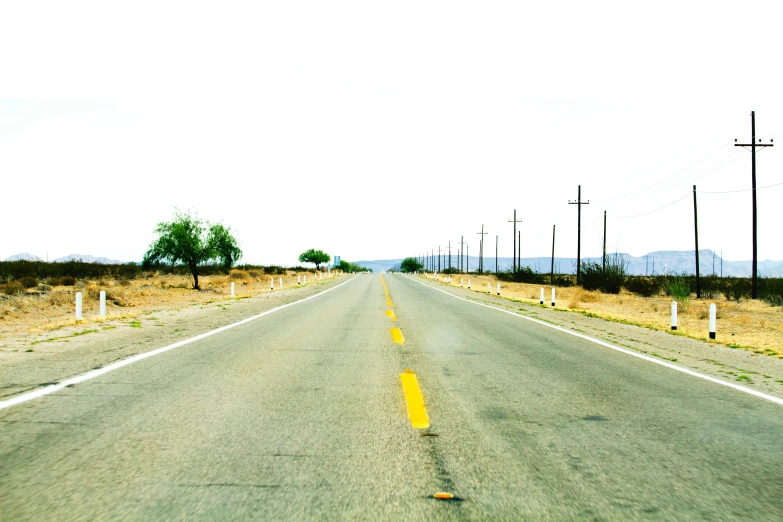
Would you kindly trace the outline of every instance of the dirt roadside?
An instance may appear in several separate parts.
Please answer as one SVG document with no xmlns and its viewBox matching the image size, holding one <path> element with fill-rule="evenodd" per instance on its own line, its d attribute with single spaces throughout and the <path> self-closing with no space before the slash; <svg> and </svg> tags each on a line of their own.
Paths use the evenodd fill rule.
<svg viewBox="0 0 783 522">
<path fill-rule="evenodd" d="M 589 316 L 561 308 L 552 308 L 548 302 L 542 305 L 497 296 L 493 285 L 493 294 L 486 293 L 486 282 L 483 282 L 483 292 L 459 287 L 459 275 L 455 285 L 453 276 L 451 284 L 423 276 L 412 276 L 417 281 L 467 299 L 487 304 L 611 343 L 617 346 L 666 361 L 685 368 L 777 397 L 783 398 L 783 358 L 725 346 L 683 336 Z M 606 350 L 606 348 L 596 345 L 596 350 Z"/>
<path fill-rule="evenodd" d="M 145 310 L 132 315 L 110 316 L 105 320 L 85 315 L 87 320 L 50 331 L 26 330 L 2 335 L 3 349 L 0 353 L 0 400 L 31 390 L 46 384 L 58 382 L 126 358 L 180 341 L 282 305 L 303 299 L 348 281 L 353 276 L 344 274 L 278 290 L 262 293 L 252 296 L 214 296 L 207 302 L 188 303 L 180 306 Z"/>
</svg>

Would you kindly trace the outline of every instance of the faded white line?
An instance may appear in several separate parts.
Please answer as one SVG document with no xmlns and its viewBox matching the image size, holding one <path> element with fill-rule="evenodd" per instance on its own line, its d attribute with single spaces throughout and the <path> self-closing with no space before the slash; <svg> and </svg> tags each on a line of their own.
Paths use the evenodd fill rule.
<svg viewBox="0 0 783 522">
<path fill-rule="evenodd" d="M 443 293 L 460 300 L 480 306 L 492 309 L 554 329 L 562 332 L 629 355 L 699 378 L 768 400 L 777 404 L 783 405 L 783 399 L 772 396 L 764 393 L 706 375 L 651 357 L 620 347 L 604 341 L 548 323 L 543 321 L 489 305 L 464 298 L 414 279 L 408 276 L 405 276 L 412 281 L 421 284 L 426 287 Z"/>
<path fill-rule="evenodd" d="M 288 307 L 296 305 L 325 294 L 355 279 L 356 275 L 350 279 L 322 292 L 294 302 L 285 304 L 242 320 L 176 343 L 144 353 L 136 355 L 109 365 L 57 383 L 53 385 L 46 386 L 31 392 L 0 402 L 0 410 L 4 409 L 36 399 L 63 389 L 68 386 L 80 383 L 94 378 L 134 363 L 206 338 L 273 313 Z"/>
</svg>

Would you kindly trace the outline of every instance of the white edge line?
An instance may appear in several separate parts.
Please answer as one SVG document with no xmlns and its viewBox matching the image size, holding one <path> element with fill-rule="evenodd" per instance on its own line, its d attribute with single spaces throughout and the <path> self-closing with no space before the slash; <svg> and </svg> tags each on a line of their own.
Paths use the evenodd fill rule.
<svg viewBox="0 0 783 522">
<path fill-rule="evenodd" d="M 645 355 L 617 346 L 601 340 L 548 323 L 543 321 L 489 305 L 464 298 L 414 279 L 406 275 L 405 277 L 424 286 L 443 293 L 458 299 L 480 306 L 495 310 L 551 328 L 614 350 L 629 355 L 696 377 L 765 399 L 778 404 L 783 405 L 783 399 L 766 394 L 762 392 L 731 383 L 706 375 Z"/>
<path fill-rule="evenodd" d="M 130 357 L 98 369 L 68 379 L 4 401 L 0 401 L 0 410 L 4 409 L 36 399 L 63 389 L 68 386 L 86 381 L 139 361 L 183 346 L 206 338 L 273 313 L 288 307 L 296 305 L 327 293 L 355 279 L 358 275 L 354 275 L 352 278 L 331 288 L 303 299 L 282 305 L 239 321 L 157 349 Z"/>
</svg>

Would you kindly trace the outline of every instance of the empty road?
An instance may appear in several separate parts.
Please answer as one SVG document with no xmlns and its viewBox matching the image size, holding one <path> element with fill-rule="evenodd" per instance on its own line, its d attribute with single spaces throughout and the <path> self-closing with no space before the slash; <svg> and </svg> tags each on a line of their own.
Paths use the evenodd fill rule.
<svg viewBox="0 0 783 522">
<path fill-rule="evenodd" d="M 200 519 L 335 520 L 628 519 L 782 520 L 783 512 L 783 406 L 640 359 L 542 325 L 447 295 L 415 276 L 359 275 L 319 296 L 30 401 L 0 410 L 0 520 L 123 520 Z"/>
</svg>

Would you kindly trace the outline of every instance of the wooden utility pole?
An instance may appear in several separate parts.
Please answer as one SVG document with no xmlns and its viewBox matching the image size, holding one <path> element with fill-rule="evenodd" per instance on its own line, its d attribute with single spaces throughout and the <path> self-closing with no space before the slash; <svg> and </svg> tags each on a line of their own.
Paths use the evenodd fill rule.
<svg viewBox="0 0 783 522">
<path fill-rule="evenodd" d="M 569 200 L 568 204 L 576 204 L 578 209 L 578 239 L 577 262 L 577 273 L 576 271 L 577 279 L 577 285 L 581 284 L 580 283 L 580 276 L 581 254 L 581 206 L 589 204 L 589 199 L 586 203 L 581 201 L 581 184 L 578 187 L 578 197 L 577 201 L 573 202 Z"/>
<path fill-rule="evenodd" d="M 554 286 L 553 285 L 554 266 L 555 246 L 555 237 L 556 225 L 553 225 L 553 234 L 552 251 L 551 264 L 550 281 L 550 285 Z"/>
<path fill-rule="evenodd" d="M 603 247 L 602 268 L 602 272 L 606 273 L 605 272 L 606 258 L 606 211 L 604 211 L 604 220 Z"/>
<path fill-rule="evenodd" d="M 753 229 L 752 234 L 753 247 L 752 270 L 752 298 L 756 300 L 758 296 L 757 269 L 757 209 L 756 186 L 756 147 L 773 147 L 772 139 L 769 144 L 763 144 L 760 139 L 756 143 L 755 124 L 755 111 L 751 111 L 752 139 L 750 144 L 740 144 L 735 142 L 735 146 L 747 147 L 751 147 L 752 165 L 752 225 Z"/>
<path fill-rule="evenodd" d="M 496 235 L 496 269 L 495 274 L 499 273 L 498 272 L 498 235 Z"/>
<path fill-rule="evenodd" d="M 512 259 L 513 257 L 512 266 L 512 271 L 515 272 L 517 271 L 517 235 L 516 224 L 522 222 L 522 220 L 516 220 L 516 209 L 514 209 L 514 215 L 513 220 L 507 220 L 513 223 L 514 228 L 514 232 L 513 237 L 514 243 L 512 253 Z"/>
<path fill-rule="evenodd" d="M 451 245 L 449 240 L 448 251 L 448 268 L 451 269 L 451 264 L 452 260 L 451 259 Z"/>
<path fill-rule="evenodd" d="M 479 261 L 479 265 L 478 272 L 483 274 L 483 260 L 484 256 L 483 245 L 483 236 L 488 234 L 488 232 L 484 232 L 484 226 L 482 223 L 482 228 L 481 232 L 477 232 L 478 235 L 480 235 L 480 244 Z"/>
<path fill-rule="evenodd" d="M 464 272 L 464 251 L 465 249 L 464 236 L 461 236 L 460 245 L 460 272 Z"/>
<path fill-rule="evenodd" d="M 521 231 L 519 231 L 518 234 L 517 249 L 518 269 L 521 269 Z"/>
<path fill-rule="evenodd" d="M 693 187 L 694 215 L 695 242 L 695 246 L 696 254 L 695 252 L 696 272 L 696 290 L 697 298 L 701 298 L 700 291 L 700 275 L 699 256 L 698 235 L 697 212 L 697 207 L 696 184 Z"/>
</svg>

